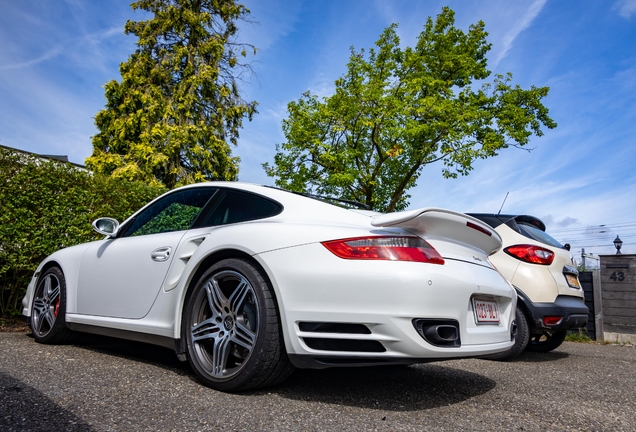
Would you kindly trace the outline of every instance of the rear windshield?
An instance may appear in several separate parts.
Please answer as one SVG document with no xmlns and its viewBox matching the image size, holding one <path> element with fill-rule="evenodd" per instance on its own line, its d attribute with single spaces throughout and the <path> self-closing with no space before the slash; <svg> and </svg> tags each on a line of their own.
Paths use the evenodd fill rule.
<svg viewBox="0 0 636 432">
<path fill-rule="evenodd" d="M 533 226 L 526 224 L 519 223 L 518 226 L 520 233 L 525 236 L 532 239 L 554 247 L 562 248 L 563 247 L 560 243 L 545 232 Z"/>
</svg>

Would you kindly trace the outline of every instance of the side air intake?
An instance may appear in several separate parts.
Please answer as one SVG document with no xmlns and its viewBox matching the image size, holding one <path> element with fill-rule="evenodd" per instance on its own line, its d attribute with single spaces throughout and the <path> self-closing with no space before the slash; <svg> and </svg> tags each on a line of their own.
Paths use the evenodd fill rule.
<svg viewBox="0 0 636 432">
<path fill-rule="evenodd" d="M 300 331 L 318 333 L 332 333 L 355 334 L 371 334 L 371 330 L 366 325 L 354 323 L 321 322 L 300 322 L 298 323 Z"/>
<path fill-rule="evenodd" d="M 385 352 L 386 350 L 380 342 L 372 340 L 337 339 L 303 337 L 303 340 L 308 347 L 315 350 L 330 351 L 355 352 L 369 352 L 374 353 Z"/>
</svg>

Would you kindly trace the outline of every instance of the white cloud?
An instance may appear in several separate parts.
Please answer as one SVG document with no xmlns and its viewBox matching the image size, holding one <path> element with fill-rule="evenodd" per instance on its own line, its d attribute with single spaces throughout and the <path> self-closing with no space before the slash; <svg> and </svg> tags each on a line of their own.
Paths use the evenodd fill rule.
<svg viewBox="0 0 636 432">
<path fill-rule="evenodd" d="M 372 3 L 376 10 L 379 15 L 384 17 L 386 21 L 392 23 L 396 23 L 400 22 L 400 15 L 396 12 L 394 3 L 383 0 L 376 0 Z"/>
<path fill-rule="evenodd" d="M 276 122 L 278 125 L 285 118 L 287 117 L 287 103 L 278 103 L 278 104 L 271 106 L 263 111 L 261 114 L 264 120 Z"/>
<path fill-rule="evenodd" d="M 52 58 L 58 55 L 62 51 L 59 46 L 49 50 L 40 56 L 36 58 L 22 62 L 16 63 L 0 66 L 0 70 L 19 69 L 24 68 L 35 65 L 42 62 Z"/>
<path fill-rule="evenodd" d="M 54 79 L 43 77 L 36 71 L 29 69 L 8 71 L 2 74 L 4 82 L 0 83 L 0 93 L 6 102 L 15 108 L 11 110 L 4 109 L 0 122 L 3 144 L 33 152 L 48 154 L 67 154 L 73 162 L 81 163 L 92 152 L 90 137 L 95 131 L 92 117 L 99 107 L 99 101 L 57 84 Z"/>
<path fill-rule="evenodd" d="M 632 15 L 636 14 L 636 0 L 617 0 L 613 7 L 614 10 L 618 10 L 618 14 L 624 18 L 629 19 Z"/>
<path fill-rule="evenodd" d="M 570 227 L 578 224 L 578 219 L 570 217 L 566 217 L 560 221 L 556 221 L 554 217 L 550 214 L 551 215 L 543 216 L 542 221 L 548 226 L 555 226 L 562 229 Z"/>
<path fill-rule="evenodd" d="M 302 8 L 302 2 L 286 2 L 282 0 L 272 0 L 267 2 L 263 2 L 251 0 L 241 2 L 250 10 L 250 14 L 247 18 L 250 24 L 244 23 L 240 23 L 239 41 L 245 43 L 255 45 L 258 50 L 266 50 L 275 44 L 278 40 L 283 38 L 295 29 L 295 26 Z"/>
<path fill-rule="evenodd" d="M 311 83 L 310 88 L 311 93 L 317 95 L 321 99 L 324 97 L 328 97 L 334 94 L 335 88 L 334 79 L 326 77 L 324 73 L 319 73 L 314 77 L 314 81 Z"/>
<path fill-rule="evenodd" d="M 548 0 L 535 0 L 526 11 L 524 15 L 519 20 L 515 22 L 513 26 L 506 34 L 503 38 L 503 46 L 494 63 L 495 68 L 501 60 L 505 57 L 512 46 L 514 41 L 521 32 L 528 28 L 540 13 L 547 1 Z"/>
<path fill-rule="evenodd" d="M 121 45 L 125 45 L 132 40 L 126 40 L 126 36 L 124 36 L 123 27 L 112 27 L 89 33 L 85 33 L 73 40 L 68 40 L 68 45 L 65 50 L 65 53 L 73 62 L 78 67 L 99 71 L 103 73 L 112 73 L 112 65 L 125 61 L 127 57 L 134 48 L 127 46 L 125 50 L 114 50 L 105 42 L 109 39 L 116 39 Z"/>
</svg>

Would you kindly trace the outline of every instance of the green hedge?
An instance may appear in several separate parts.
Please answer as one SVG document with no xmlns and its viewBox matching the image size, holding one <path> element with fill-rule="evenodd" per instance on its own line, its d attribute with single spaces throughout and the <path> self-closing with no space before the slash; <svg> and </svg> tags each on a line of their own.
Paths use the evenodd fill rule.
<svg viewBox="0 0 636 432">
<path fill-rule="evenodd" d="M 122 221 L 147 202 L 166 191 L 164 187 L 151 187 L 139 182 L 129 182 L 95 175 L 70 164 L 53 161 L 46 161 L 0 147 L 0 316 L 19 314 L 21 310 L 21 300 L 30 279 L 38 264 L 47 256 L 58 249 L 103 238 L 92 230 L 91 222 L 98 217 L 108 216 Z"/>
</svg>

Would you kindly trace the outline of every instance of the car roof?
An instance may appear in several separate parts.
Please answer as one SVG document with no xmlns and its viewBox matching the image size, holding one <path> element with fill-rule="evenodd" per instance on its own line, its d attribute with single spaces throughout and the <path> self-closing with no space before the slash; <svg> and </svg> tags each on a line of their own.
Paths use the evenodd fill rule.
<svg viewBox="0 0 636 432">
<path fill-rule="evenodd" d="M 167 193 L 181 189 L 203 187 L 219 187 L 255 193 L 274 200 L 283 206 L 284 210 L 282 214 L 276 217 L 288 220 L 314 220 L 318 222 L 328 222 L 344 225 L 369 225 L 371 219 L 370 215 L 362 212 L 355 212 L 350 209 L 338 206 L 325 201 L 274 187 L 233 181 L 212 181 L 192 184 L 177 188 Z"/>
</svg>

